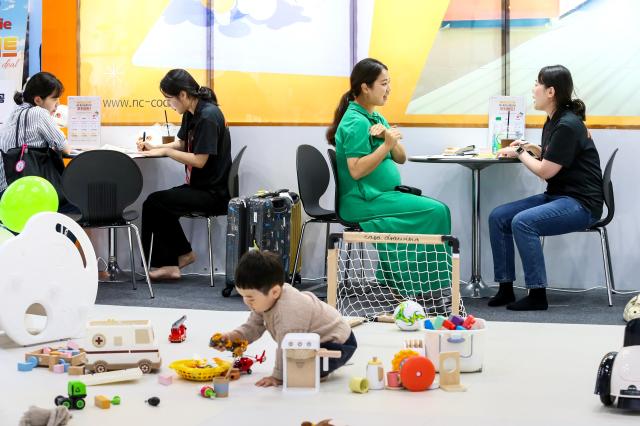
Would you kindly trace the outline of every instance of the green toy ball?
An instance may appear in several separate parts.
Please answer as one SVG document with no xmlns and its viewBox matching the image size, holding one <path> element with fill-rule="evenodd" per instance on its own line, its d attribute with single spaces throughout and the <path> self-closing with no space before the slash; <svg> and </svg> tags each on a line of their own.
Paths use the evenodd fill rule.
<svg viewBox="0 0 640 426">
<path fill-rule="evenodd" d="M 53 185 L 45 179 L 37 176 L 26 176 L 15 181 L 7 188 L 0 200 L 0 220 L 5 227 L 15 232 L 22 232 L 26 223 L 34 214 L 42 212 L 56 212 L 58 208 L 58 195 Z"/>
</svg>

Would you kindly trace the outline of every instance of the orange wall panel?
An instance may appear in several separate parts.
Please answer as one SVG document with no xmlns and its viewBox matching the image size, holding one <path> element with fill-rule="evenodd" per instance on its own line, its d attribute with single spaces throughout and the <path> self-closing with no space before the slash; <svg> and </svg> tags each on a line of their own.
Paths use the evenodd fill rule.
<svg viewBox="0 0 640 426">
<path fill-rule="evenodd" d="M 57 78 L 61 80 L 65 88 L 61 101 L 65 104 L 67 96 L 78 95 L 78 59 L 77 21 L 78 3 L 74 0 L 65 0 L 61 1 L 51 0 L 43 0 L 42 7 L 42 70 L 53 73 Z"/>
</svg>

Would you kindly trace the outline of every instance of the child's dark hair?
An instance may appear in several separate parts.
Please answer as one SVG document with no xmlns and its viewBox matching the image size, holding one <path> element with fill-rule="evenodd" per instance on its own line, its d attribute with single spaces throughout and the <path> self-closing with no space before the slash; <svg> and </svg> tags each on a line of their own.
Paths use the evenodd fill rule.
<svg viewBox="0 0 640 426">
<path fill-rule="evenodd" d="M 555 93 L 556 106 L 557 110 L 570 110 L 584 121 L 586 118 L 586 107 L 583 101 L 577 98 L 572 99 L 574 88 L 571 73 L 567 68 L 561 65 L 544 66 L 539 72 L 538 77 L 538 83 L 542 84 L 546 87 L 554 87 Z"/>
<path fill-rule="evenodd" d="M 335 111 L 332 125 L 328 129 L 326 133 L 326 137 L 329 144 L 335 146 L 335 137 L 339 124 L 347 109 L 350 101 L 352 101 L 361 94 L 363 82 L 370 88 L 384 70 L 388 70 L 387 66 L 378 60 L 371 58 L 365 58 L 358 62 L 354 67 L 350 76 L 350 90 L 343 94 Z"/>
<path fill-rule="evenodd" d="M 200 86 L 190 73 L 183 69 L 171 69 L 160 82 L 160 89 L 163 94 L 174 97 L 179 95 L 181 91 L 185 91 L 187 95 L 193 98 L 197 98 L 201 100 L 218 104 L 217 98 L 212 89 L 204 86 Z"/>
<path fill-rule="evenodd" d="M 235 280 L 235 287 L 242 289 L 260 290 L 265 295 L 276 285 L 282 285 L 284 282 L 284 271 L 280 257 L 275 253 L 268 251 L 254 250 L 250 250 L 240 258 L 236 269 Z"/>
<path fill-rule="evenodd" d="M 55 97 L 60 97 L 64 89 L 63 84 L 53 74 L 46 72 L 38 72 L 29 78 L 24 88 L 23 92 L 16 91 L 14 95 L 14 102 L 18 105 L 25 103 L 35 105 L 35 97 L 38 96 L 44 100 L 46 98 L 52 95 Z"/>
</svg>

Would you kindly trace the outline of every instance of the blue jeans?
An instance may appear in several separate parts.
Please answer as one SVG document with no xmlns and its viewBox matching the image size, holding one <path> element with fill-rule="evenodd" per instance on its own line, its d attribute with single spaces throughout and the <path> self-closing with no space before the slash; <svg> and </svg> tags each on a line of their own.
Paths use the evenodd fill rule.
<svg viewBox="0 0 640 426">
<path fill-rule="evenodd" d="M 574 198 L 567 196 L 556 196 L 541 194 L 496 207 L 489 216 L 489 226 L 494 268 L 494 280 L 499 283 L 515 281 L 514 239 L 522 261 L 525 278 L 525 284 L 527 288 L 545 288 L 547 283 L 543 252 L 539 236 L 559 235 L 584 230 L 597 221 L 585 207 Z"/>
</svg>

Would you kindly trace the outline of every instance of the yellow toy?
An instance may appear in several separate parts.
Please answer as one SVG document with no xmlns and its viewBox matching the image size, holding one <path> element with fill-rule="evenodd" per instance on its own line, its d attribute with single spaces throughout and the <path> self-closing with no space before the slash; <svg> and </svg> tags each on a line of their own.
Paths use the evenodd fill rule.
<svg viewBox="0 0 640 426">
<path fill-rule="evenodd" d="M 408 349 L 404 349 L 396 353 L 392 361 L 392 371 L 400 371 L 402 364 L 409 358 L 415 356 L 419 356 L 420 354 L 414 350 Z"/>
<path fill-rule="evenodd" d="M 232 341 L 224 337 L 223 337 L 222 333 L 215 333 L 210 340 L 209 346 L 215 348 L 224 348 L 232 353 L 235 358 L 242 356 L 247 349 L 248 345 L 248 341 L 243 339 L 236 339 Z"/>
<path fill-rule="evenodd" d="M 224 375 L 232 366 L 230 362 L 217 358 L 213 358 L 217 366 L 210 366 L 206 360 L 207 359 L 193 359 L 179 360 L 172 362 L 168 367 L 172 369 L 183 379 L 195 381 L 210 381 L 215 377 Z"/>
</svg>

